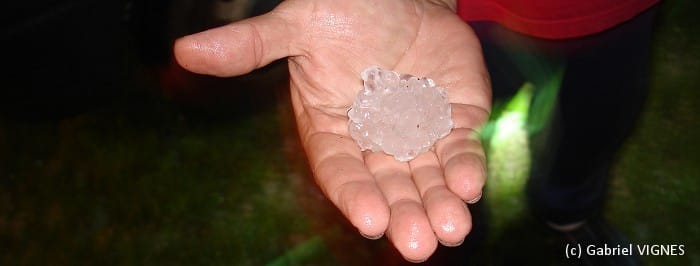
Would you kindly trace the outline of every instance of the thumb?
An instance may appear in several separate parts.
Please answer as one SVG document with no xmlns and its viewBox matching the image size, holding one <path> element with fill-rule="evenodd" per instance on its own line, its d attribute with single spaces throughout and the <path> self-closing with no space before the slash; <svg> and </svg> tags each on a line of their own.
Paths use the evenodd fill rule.
<svg viewBox="0 0 700 266">
<path fill-rule="evenodd" d="M 176 40 L 174 47 L 175 58 L 180 65 L 186 69 L 196 73 L 225 77 L 245 74 L 270 63 L 275 60 L 290 56 L 290 45 L 298 32 L 291 20 L 285 18 L 275 11 L 269 13 L 191 35 L 186 36 Z"/>
</svg>

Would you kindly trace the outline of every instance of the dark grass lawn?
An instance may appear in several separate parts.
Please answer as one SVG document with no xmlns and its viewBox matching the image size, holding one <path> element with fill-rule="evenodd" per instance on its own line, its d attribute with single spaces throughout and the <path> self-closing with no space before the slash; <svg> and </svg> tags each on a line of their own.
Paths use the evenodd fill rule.
<svg viewBox="0 0 700 266">
<path fill-rule="evenodd" d="M 378 265 L 397 264 L 401 260 L 385 239 L 373 241 L 362 239 L 320 193 L 309 175 L 296 135 L 283 79 L 268 79 L 266 75 L 280 76 L 285 65 L 256 74 L 264 76 L 267 86 L 219 99 L 217 108 L 202 109 L 160 95 L 153 80 L 126 83 L 130 88 L 108 104 L 76 114 L 58 118 L 24 120 L 0 119 L 0 265 L 125 265 L 328 265 L 337 264 L 354 265 L 371 261 Z M 638 128 L 623 148 L 612 172 L 613 178 L 605 217 L 635 244 L 685 244 L 685 256 L 643 258 L 649 265 L 700 265 L 700 208 L 695 205 L 700 198 L 700 126 L 696 118 L 700 103 L 699 79 L 700 67 L 700 31 L 694 22 L 700 8 L 696 1 L 666 1 L 661 8 L 653 55 L 652 89 Z M 506 264 L 514 259 L 541 264 L 576 264 L 564 258 L 564 240 L 518 209 L 515 216 L 489 215 L 489 203 L 474 206 L 476 216 L 484 223 L 502 224 L 496 233 L 477 223 L 476 231 L 460 249 L 441 248 L 431 262 L 437 265 L 457 257 L 471 256 L 467 261 L 489 264 Z M 249 89 L 253 77 L 242 81 L 208 81 L 207 85 L 242 90 Z M 257 95 L 255 90 L 269 90 L 269 105 L 249 100 Z M 137 67 L 136 76 L 148 77 L 152 73 Z M 245 112 L 233 106 L 245 106 Z"/>
<path fill-rule="evenodd" d="M 651 265 L 700 265 L 700 208 L 695 204 L 700 197 L 700 124 L 696 115 L 700 109 L 700 76 L 700 29 L 693 25 L 700 7 L 696 1 L 666 1 L 663 6 L 655 40 L 651 91 L 639 127 L 619 155 L 619 160 L 613 170 L 614 176 L 610 204 L 605 214 L 636 243 L 668 243 L 685 244 L 687 249 L 686 256 L 673 258 L 665 257 L 645 257 Z"/>
</svg>

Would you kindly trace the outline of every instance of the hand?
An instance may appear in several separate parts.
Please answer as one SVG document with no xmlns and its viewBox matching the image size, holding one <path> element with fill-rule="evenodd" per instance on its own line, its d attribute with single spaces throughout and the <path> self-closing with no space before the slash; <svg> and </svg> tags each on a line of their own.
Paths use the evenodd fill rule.
<svg viewBox="0 0 700 266">
<path fill-rule="evenodd" d="M 469 27 L 454 14 L 454 3 L 420 0 L 409 1 L 399 0 L 374 1 L 368 0 L 287 0 L 269 13 L 179 39 L 175 45 L 175 56 L 179 63 L 189 71 L 219 76 L 232 76 L 244 74 L 280 58 L 288 58 L 292 102 L 301 138 L 317 183 L 326 195 L 364 236 L 374 239 L 385 233 L 405 258 L 414 262 L 426 260 L 436 249 L 438 241 L 449 246 L 459 245 L 471 228 L 471 218 L 465 203 L 479 200 L 485 179 L 485 158 L 476 130 L 487 120 L 490 109 L 490 87 L 478 40 Z M 383 153 L 361 152 L 358 145 L 349 137 L 347 112 L 357 92 L 362 89 L 360 72 L 371 65 L 433 79 L 448 91 L 456 128 L 445 138 L 437 142 L 436 148 L 407 163 L 398 162 Z"/>
</svg>

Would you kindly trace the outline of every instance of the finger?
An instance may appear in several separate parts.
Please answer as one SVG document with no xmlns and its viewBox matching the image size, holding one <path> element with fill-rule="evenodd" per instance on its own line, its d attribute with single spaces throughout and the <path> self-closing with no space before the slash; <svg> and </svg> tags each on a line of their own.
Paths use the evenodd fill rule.
<svg viewBox="0 0 700 266">
<path fill-rule="evenodd" d="M 447 188 L 443 175 L 443 171 L 435 154 L 431 152 L 420 155 L 409 163 L 414 181 L 420 193 L 423 203 L 433 230 L 441 243 L 447 246 L 456 246 L 462 243 L 471 228 L 471 216 L 464 203 L 460 198 Z"/>
<path fill-rule="evenodd" d="M 455 127 L 450 134 L 436 143 L 436 153 L 443 168 L 445 178 L 448 188 L 456 194 L 462 199 L 470 203 L 474 203 L 480 198 L 486 177 L 486 161 L 483 149 L 476 129 L 487 119 L 488 113 L 482 109 L 467 105 L 453 104 L 452 107 Z"/>
<path fill-rule="evenodd" d="M 426 260 L 437 248 L 437 240 L 421 202 L 419 194 L 411 178 L 410 172 L 407 164 L 397 161 L 392 157 L 383 153 L 373 152 L 367 152 L 365 158 L 366 163 L 389 204 L 391 212 L 387 235 L 399 252 L 409 261 L 418 262 Z"/>
<path fill-rule="evenodd" d="M 299 27 L 290 19 L 273 10 L 269 13 L 191 35 L 176 40 L 174 47 L 175 58 L 181 66 L 193 72 L 218 76 L 234 76 L 244 74 L 268 64 L 275 60 L 292 55 L 290 48 L 299 32 Z"/>
<path fill-rule="evenodd" d="M 482 108 L 471 105 L 451 103 L 452 115 L 452 119 L 455 124 L 455 128 L 464 128 L 471 129 L 477 132 L 479 132 L 481 128 L 487 121 L 490 115 L 488 111 Z"/>
<path fill-rule="evenodd" d="M 386 230 L 389 220 L 389 207 L 381 191 L 377 186 L 373 177 L 367 169 L 363 161 L 362 156 L 356 143 L 347 137 L 330 133 L 316 133 L 307 138 L 306 148 L 310 163 L 317 182 L 324 193 L 339 209 L 350 222 L 365 236 L 372 239 L 381 237 Z"/>
</svg>

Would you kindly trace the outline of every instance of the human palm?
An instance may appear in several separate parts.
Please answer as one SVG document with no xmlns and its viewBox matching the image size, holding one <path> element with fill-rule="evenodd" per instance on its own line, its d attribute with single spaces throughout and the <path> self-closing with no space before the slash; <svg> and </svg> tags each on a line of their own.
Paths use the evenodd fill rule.
<svg viewBox="0 0 700 266">
<path fill-rule="evenodd" d="M 434 252 L 438 241 L 446 245 L 459 245 L 471 228 L 470 214 L 464 203 L 479 200 L 485 177 L 485 158 L 475 130 L 487 120 L 490 107 L 490 88 L 478 41 L 467 25 L 443 2 L 422 0 L 352 1 L 318 1 L 290 0 L 284 2 L 270 13 L 186 37 L 176 42 L 175 55 L 181 65 L 194 72 L 222 76 L 240 75 L 278 59 L 288 57 L 292 100 L 300 136 L 319 187 L 361 233 L 369 238 L 378 238 L 385 233 L 405 258 L 412 261 L 424 261 Z M 358 74 L 371 65 L 419 76 L 431 77 L 448 92 L 456 128 L 445 138 L 438 141 L 435 148 L 409 162 L 399 162 L 384 153 L 361 152 L 359 146 L 349 137 L 347 112 L 362 84 Z"/>
</svg>

